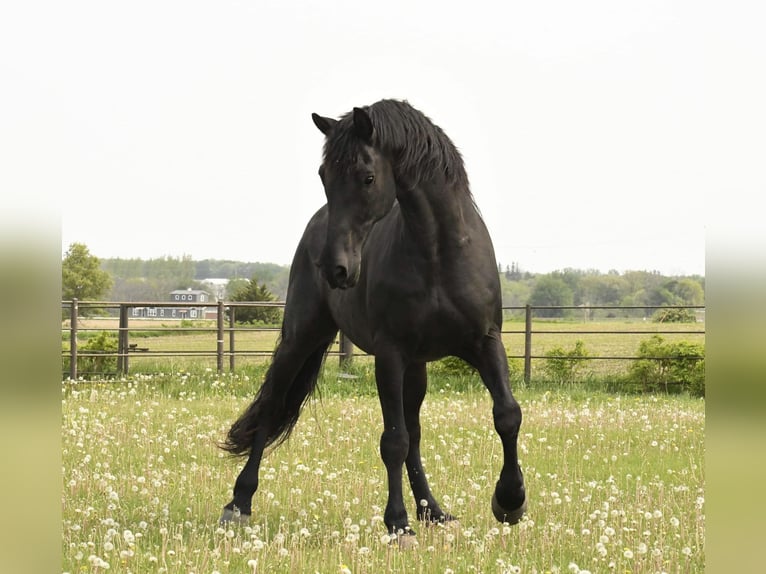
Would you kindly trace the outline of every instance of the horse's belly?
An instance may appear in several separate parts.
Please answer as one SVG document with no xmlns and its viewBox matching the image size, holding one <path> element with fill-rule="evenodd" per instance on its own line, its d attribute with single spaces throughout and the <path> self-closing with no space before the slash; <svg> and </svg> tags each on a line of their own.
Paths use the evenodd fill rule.
<svg viewBox="0 0 766 574">
<path fill-rule="evenodd" d="M 399 301 L 373 311 L 363 306 L 356 306 L 348 303 L 343 309 L 335 308 L 334 315 L 339 328 L 355 345 L 368 354 L 376 355 L 381 345 L 397 347 L 409 361 L 428 362 L 450 355 L 459 354 L 462 349 L 473 345 L 491 330 L 491 322 L 484 312 L 477 311 L 470 316 L 448 306 L 432 308 L 420 302 Z"/>
</svg>

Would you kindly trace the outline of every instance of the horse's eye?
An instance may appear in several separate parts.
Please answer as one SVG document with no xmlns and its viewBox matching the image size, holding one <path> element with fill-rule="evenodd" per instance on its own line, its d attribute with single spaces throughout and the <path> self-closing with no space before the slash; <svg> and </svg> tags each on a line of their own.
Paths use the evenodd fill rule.
<svg viewBox="0 0 766 574">
<path fill-rule="evenodd" d="M 369 175 L 365 178 L 364 183 L 367 185 L 371 185 L 374 181 L 374 175 Z"/>
</svg>

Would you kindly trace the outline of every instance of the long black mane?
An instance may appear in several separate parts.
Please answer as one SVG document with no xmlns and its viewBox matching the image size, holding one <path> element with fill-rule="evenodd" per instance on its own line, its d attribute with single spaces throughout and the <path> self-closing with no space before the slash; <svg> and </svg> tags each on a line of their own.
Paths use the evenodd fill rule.
<svg viewBox="0 0 766 574">
<path fill-rule="evenodd" d="M 392 162 L 397 179 L 409 185 L 415 185 L 424 181 L 439 181 L 443 178 L 446 183 L 463 189 L 470 194 L 468 179 L 460 153 L 448 136 L 424 114 L 410 105 L 407 101 L 385 99 L 363 108 L 371 118 L 374 128 L 372 144 L 387 155 Z M 340 118 L 338 123 L 326 140 L 324 151 L 326 160 L 343 165 L 355 162 L 356 156 L 362 152 L 363 144 L 353 133 L 353 113 L 349 112 Z"/>
</svg>

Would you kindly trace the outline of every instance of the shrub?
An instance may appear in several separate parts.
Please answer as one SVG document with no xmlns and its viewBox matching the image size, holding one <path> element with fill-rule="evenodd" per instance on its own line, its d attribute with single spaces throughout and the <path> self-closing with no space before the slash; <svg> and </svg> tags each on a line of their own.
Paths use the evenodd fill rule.
<svg viewBox="0 0 766 574">
<path fill-rule="evenodd" d="M 102 331 L 95 335 L 91 335 L 86 342 L 78 347 L 78 353 L 89 354 L 93 354 L 97 356 L 78 356 L 78 373 L 83 375 L 94 374 L 112 374 L 116 373 L 117 365 L 117 357 L 109 355 L 118 351 L 118 341 L 115 335 L 106 331 Z M 66 356 L 63 367 L 65 372 L 69 372 L 70 364 L 70 358 Z"/>
<path fill-rule="evenodd" d="M 669 392 L 672 384 L 678 390 L 685 390 L 694 396 L 705 397 L 704 345 L 681 341 L 672 343 L 666 342 L 660 335 L 654 335 L 650 339 L 640 342 L 638 354 L 641 358 L 636 360 L 631 364 L 626 381 L 628 385 L 646 392 L 661 390 Z"/>
<path fill-rule="evenodd" d="M 448 356 L 436 361 L 431 364 L 431 371 L 435 374 L 446 376 L 453 376 L 470 377 L 475 375 L 478 376 L 477 372 L 473 367 L 463 360 L 454 356 Z"/>
<path fill-rule="evenodd" d="M 653 314 L 652 319 L 653 322 L 662 323 L 692 323 L 696 322 L 696 316 L 692 309 L 678 308 L 671 308 L 669 309 L 659 309 Z"/>
<path fill-rule="evenodd" d="M 574 348 L 568 351 L 560 347 L 556 347 L 551 349 L 545 353 L 546 358 L 543 367 L 543 371 L 548 379 L 557 383 L 574 383 L 581 375 L 585 367 L 589 354 L 585 348 L 583 341 L 577 340 L 575 343 Z"/>
</svg>

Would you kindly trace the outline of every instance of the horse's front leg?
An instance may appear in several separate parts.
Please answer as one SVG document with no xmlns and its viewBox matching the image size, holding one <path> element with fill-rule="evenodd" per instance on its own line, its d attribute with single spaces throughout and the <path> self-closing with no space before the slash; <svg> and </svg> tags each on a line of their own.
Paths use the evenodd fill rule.
<svg viewBox="0 0 766 574">
<path fill-rule="evenodd" d="M 406 460 L 406 466 L 410 484 L 416 503 L 418 521 L 445 522 L 456 520 L 453 516 L 443 511 L 431 492 L 422 463 L 420 449 L 421 431 L 419 415 L 421 406 L 426 395 L 427 383 L 426 363 L 416 363 L 410 365 L 405 372 L 403 393 L 404 401 L 404 412 L 407 429 L 409 436 L 409 448 Z"/>
<path fill-rule="evenodd" d="M 511 393 L 506 352 L 498 331 L 485 336 L 475 354 L 465 358 L 478 369 L 483 382 L 489 391 L 493 401 L 493 415 L 495 428 L 500 438 L 503 447 L 504 463 L 492 497 L 492 511 L 498 521 L 511 524 L 518 523 L 526 511 L 527 505 L 523 475 L 518 460 L 517 441 L 522 418 L 521 408 Z"/>
<path fill-rule="evenodd" d="M 384 515 L 384 521 L 390 534 L 405 535 L 414 533 L 409 526 L 408 517 L 403 498 L 402 479 L 402 472 L 409 448 L 409 436 L 406 425 L 403 403 L 403 382 L 405 367 L 401 356 L 397 352 L 385 353 L 378 352 L 375 361 L 375 371 L 377 388 L 382 411 L 384 427 L 380 441 L 380 454 L 387 471 L 388 487 L 388 499 Z"/>
</svg>

